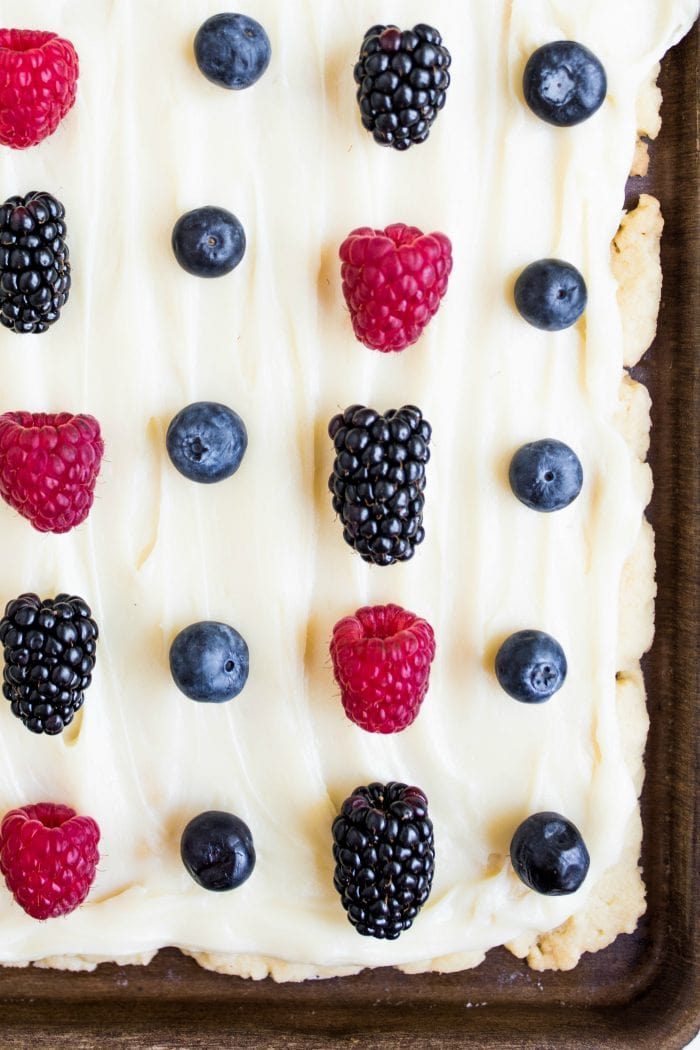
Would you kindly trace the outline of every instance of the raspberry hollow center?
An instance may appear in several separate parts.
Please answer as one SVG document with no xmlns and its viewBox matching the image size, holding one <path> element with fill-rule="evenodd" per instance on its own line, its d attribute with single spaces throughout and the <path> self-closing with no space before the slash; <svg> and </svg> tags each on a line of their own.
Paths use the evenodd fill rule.
<svg viewBox="0 0 700 1050">
<path fill-rule="evenodd" d="M 23 53 L 41 48 L 50 41 L 56 38 L 57 34 L 51 32 L 43 31 L 8 29 L 2 29 L 0 33 L 0 52 L 7 51 L 18 53 Z"/>
<path fill-rule="evenodd" d="M 40 803 L 39 804 L 23 807 L 28 819 L 37 821 L 47 828 L 51 829 L 60 828 L 75 816 L 75 812 L 71 807 L 55 804 Z"/>
</svg>

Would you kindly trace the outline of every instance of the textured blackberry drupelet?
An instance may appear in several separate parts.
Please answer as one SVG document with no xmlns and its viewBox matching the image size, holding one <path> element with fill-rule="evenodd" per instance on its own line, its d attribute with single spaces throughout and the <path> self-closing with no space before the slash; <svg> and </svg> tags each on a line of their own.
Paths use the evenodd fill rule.
<svg viewBox="0 0 700 1050">
<path fill-rule="evenodd" d="M 12 196 L 0 207 L 0 324 L 18 333 L 43 333 L 59 318 L 61 309 L 67 301 L 71 284 L 69 254 L 66 242 L 65 210 L 62 204 L 47 192 L 31 192 L 24 197 Z"/>
<path fill-rule="evenodd" d="M 41 600 L 36 594 L 25 594 L 8 603 L 0 625 L 0 642 L 4 648 L 3 694 L 11 703 L 13 713 L 34 733 L 58 734 L 70 723 L 84 701 L 84 692 L 90 684 L 94 667 L 98 629 L 88 605 L 79 597 L 60 594 L 53 599 Z"/>
<path fill-rule="evenodd" d="M 391 781 L 386 784 L 376 783 L 358 787 L 342 805 L 340 814 L 333 823 L 333 853 L 336 864 L 334 882 L 350 921 L 362 935 L 393 940 L 410 927 L 430 893 L 434 871 L 434 850 L 433 827 L 428 815 L 428 799 L 419 788 Z"/>
<path fill-rule="evenodd" d="M 417 407 L 410 405 L 381 414 L 370 408 L 353 405 L 330 420 L 329 433 L 334 442 L 336 454 L 329 482 L 334 510 L 340 515 L 344 527 L 343 536 L 347 543 L 356 549 L 365 561 L 380 565 L 388 565 L 410 559 L 426 534 L 422 525 L 426 476 L 425 469 L 430 456 L 431 427 Z"/>
<path fill-rule="evenodd" d="M 364 127 L 372 133 L 376 142 L 402 151 L 426 140 L 430 130 L 445 102 L 450 79 L 449 69 L 451 58 L 439 32 L 431 26 L 419 23 L 412 30 L 402 31 L 394 25 L 375 25 L 365 34 L 359 58 L 354 70 L 354 77 L 358 86 L 357 97 Z"/>
</svg>

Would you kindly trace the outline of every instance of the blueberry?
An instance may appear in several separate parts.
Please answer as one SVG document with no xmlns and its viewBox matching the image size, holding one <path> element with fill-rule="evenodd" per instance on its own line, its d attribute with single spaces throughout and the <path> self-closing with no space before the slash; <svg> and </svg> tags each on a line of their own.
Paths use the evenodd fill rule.
<svg viewBox="0 0 700 1050">
<path fill-rule="evenodd" d="M 177 261 L 189 273 L 199 277 L 212 278 L 228 274 L 239 264 L 245 253 L 246 239 L 243 227 L 235 215 L 223 208 L 212 206 L 205 206 L 191 211 L 180 217 L 173 228 L 172 245 Z"/>
<path fill-rule="evenodd" d="M 540 812 L 530 816 L 520 824 L 513 836 L 510 847 L 511 862 L 518 877 L 530 888 L 541 894 L 556 896 L 571 894 L 581 886 L 588 872 L 590 860 L 584 840 L 575 825 L 564 817 L 554 812 Z"/>
<path fill-rule="evenodd" d="M 585 310 L 587 302 L 587 290 L 583 277 L 575 267 L 568 263 L 557 259 L 542 259 L 528 265 L 517 278 L 515 286 L 515 304 L 522 317 L 536 328 L 552 332 L 563 330 L 573 325 Z"/>
<path fill-rule="evenodd" d="M 599 59 L 589 50 L 576 42 L 563 40 L 550 43 L 539 48 L 531 55 L 526 65 L 523 78 L 523 89 L 526 102 L 535 114 L 548 123 L 562 127 L 574 126 L 587 119 L 595 113 L 604 101 L 607 89 L 606 73 Z"/>
<path fill-rule="evenodd" d="M 239 90 L 252 86 L 265 72 L 270 62 L 271 48 L 269 39 L 263 27 L 254 19 L 241 14 L 221 13 L 211 17 L 204 22 L 195 36 L 194 45 L 195 59 L 200 70 L 207 79 L 220 86 L 230 89 Z"/>
<path fill-rule="evenodd" d="M 170 457 L 177 470 L 190 480 L 208 484 L 226 479 L 237 471 L 247 447 L 247 432 L 244 422 L 237 413 L 223 404 L 212 402 L 196 402 L 182 409 L 171 421 L 166 436 L 166 446 Z"/>
<path fill-rule="evenodd" d="M 498 651 L 495 662 L 495 672 L 501 686 L 512 698 L 525 703 L 540 703 L 550 698 L 564 683 L 567 672 L 567 663 L 564 651 L 556 639 L 540 630 L 529 629 L 520 631 L 507 638 Z"/>
<path fill-rule="evenodd" d="M 243 820 L 231 813 L 220 811 L 206 811 L 193 818 L 184 829 L 180 843 L 182 861 L 192 878 L 203 888 L 213 891 L 227 891 L 242 885 L 251 875 L 255 867 L 256 857 L 251 831 Z"/>
<path fill-rule="evenodd" d="M 176 685 L 190 699 L 202 702 L 221 703 L 232 699 L 240 693 L 247 681 L 249 669 L 249 654 L 246 642 L 235 629 L 224 623 L 205 621 L 192 624 L 181 631 L 174 640 L 170 649 L 170 669 Z"/>
<path fill-rule="evenodd" d="M 513 493 L 523 504 L 536 511 L 548 513 L 563 509 L 570 505 L 580 493 L 583 482 L 583 469 L 575 452 L 563 442 L 551 438 L 536 441 L 522 446 L 513 456 L 509 470 L 509 480 Z"/>
</svg>

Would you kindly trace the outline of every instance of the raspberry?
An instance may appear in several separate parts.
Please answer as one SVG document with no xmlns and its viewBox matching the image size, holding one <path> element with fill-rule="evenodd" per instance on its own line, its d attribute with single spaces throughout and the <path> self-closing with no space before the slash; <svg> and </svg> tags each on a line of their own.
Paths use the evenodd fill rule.
<svg viewBox="0 0 700 1050">
<path fill-rule="evenodd" d="M 430 667 L 435 655 L 434 631 L 428 622 L 396 605 L 365 607 L 336 623 L 330 646 L 335 678 L 341 690 L 341 698 L 345 712 L 351 721 L 367 731 L 387 734 L 405 729 L 415 720 L 428 688 Z"/>
<path fill-rule="evenodd" d="M 386 784 L 376 783 L 358 787 L 344 802 L 332 828 L 335 867 L 334 882 L 349 920 L 361 935 L 393 940 L 410 927 L 431 893 L 435 858 L 433 826 L 428 814 L 428 799 L 419 788 L 401 783 L 390 782 Z"/>
<path fill-rule="evenodd" d="M 96 867 L 99 860 L 98 844 L 100 836 L 98 825 L 91 817 L 79 816 L 68 806 L 45 802 L 12 810 L 6 814 L 0 827 L 0 868 L 10 891 L 19 905 L 33 918 L 46 919 L 68 914 L 84 901 L 94 880 Z"/>
<path fill-rule="evenodd" d="M 383 230 L 360 227 L 347 236 L 340 249 L 342 285 L 356 337 L 367 347 L 384 352 L 400 351 L 416 342 L 430 320 L 435 314 L 446 291 L 452 266 L 451 241 L 442 233 L 423 234 L 418 228 L 394 223 Z"/>
<path fill-rule="evenodd" d="M 2 29 L 0 33 L 0 143 L 18 149 L 34 146 L 52 134 L 74 104 L 79 70 L 78 56 L 71 42 L 49 32 L 28 30 Z"/>
<path fill-rule="evenodd" d="M 93 502 L 94 490 L 104 449 L 99 423 L 92 416 L 84 415 L 11 412 L 0 415 L 0 496 L 41 532 L 65 533 L 87 518 Z"/>
</svg>

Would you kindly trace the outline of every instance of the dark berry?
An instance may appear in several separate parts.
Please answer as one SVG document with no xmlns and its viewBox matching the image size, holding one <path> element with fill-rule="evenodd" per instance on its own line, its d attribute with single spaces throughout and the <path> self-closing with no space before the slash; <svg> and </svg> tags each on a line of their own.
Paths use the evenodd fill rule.
<svg viewBox="0 0 700 1050">
<path fill-rule="evenodd" d="M 221 13 L 208 18 L 198 30 L 194 42 L 194 51 L 197 64 L 204 76 L 212 82 L 228 89 L 239 90 L 252 86 L 264 73 L 268 67 L 271 56 L 270 41 L 263 27 L 255 19 L 241 14 Z"/>
<path fill-rule="evenodd" d="M 243 884 L 251 875 L 255 867 L 256 857 L 251 831 L 243 820 L 231 813 L 220 811 L 206 811 L 193 818 L 186 826 L 181 837 L 181 858 L 188 872 L 201 887 L 216 892 L 231 890 Z"/>
<path fill-rule="evenodd" d="M 35 594 L 25 594 L 7 604 L 0 626 L 0 643 L 4 648 L 3 694 L 11 703 L 12 712 L 34 733 L 59 734 L 72 720 L 84 701 L 84 693 L 91 683 L 95 665 L 98 628 L 91 616 L 91 608 L 79 597 L 59 593 L 55 598 L 42 600 Z"/>
<path fill-rule="evenodd" d="M 498 651 L 495 662 L 496 675 L 502 688 L 513 698 L 524 703 L 540 703 L 550 698 L 564 683 L 567 672 L 567 661 L 561 645 L 551 636 L 539 630 L 529 629 L 520 631 L 507 638 Z"/>
<path fill-rule="evenodd" d="M 531 55 L 526 65 L 523 78 L 523 90 L 527 104 L 538 117 L 551 124 L 562 127 L 569 127 L 580 123 L 594 114 L 602 104 L 606 96 L 607 82 L 605 70 L 598 58 L 584 46 L 572 41 L 562 40 L 543 45 Z"/>
<path fill-rule="evenodd" d="M 435 860 L 433 826 L 428 814 L 428 799 L 420 789 L 391 781 L 386 784 L 376 783 L 356 788 L 344 802 L 332 828 L 335 867 L 334 882 L 349 920 L 361 935 L 393 940 L 410 927 L 431 891 Z"/>
<path fill-rule="evenodd" d="M 243 227 L 235 215 L 223 208 L 212 206 L 205 206 L 186 213 L 176 222 L 172 234 L 172 245 L 177 261 L 188 273 L 205 278 L 219 277 L 229 273 L 238 266 L 244 255 L 246 247 L 246 239 Z"/>
<path fill-rule="evenodd" d="M 509 468 L 509 480 L 513 493 L 523 504 L 536 511 L 548 513 L 563 509 L 570 505 L 580 493 L 583 482 L 583 468 L 578 458 L 570 447 L 555 439 L 543 439 L 522 446 L 514 455 Z"/>
<path fill-rule="evenodd" d="M 520 824 L 512 838 L 510 849 L 511 862 L 518 877 L 530 888 L 541 894 L 555 896 L 571 894 L 581 886 L 588 872 L 590 860 L 584 840 L 575 825 L 560 814 L 553 812 L 540 812 L 530 816 Z"/>
<path fill-rule="evenodd" d="M 358 86 L 357 96 L 363 125 L 379 144 L 403 150 L 426 140 L 440 110 L 444 105 L 450 80 L 449 69 L 451 57 L 438 31 L 430 26 L 419 24 L 411 31 L 401 32 L 397 26 L 376 25 L 367 31 L 353 75 Z"/>
<path fill-rule="evenodd" d="M 191 699 L 201 702 L 221 703 L 232 699 L 240 693 L 247 680 L 249 669 L 249 654 L 246 642 L 236 630 L 228 625 L 220 622 L 205 621 L 195 623 L 182 630 L 175 638 L 170 649 L 170 667 L 173 678 L 179 689 Z"/>
<path fill-rule="evenodd" d="M 564 330 L 577 322 L 587 306 L 587 291 L 584 279 L 577 269 L 569 263 L 555 259 L 542 259 L 530 264 L 521 272 L 516 281 L 514 295 L 516 307 L 523 318 L 536 328 L 552 332 Z"/>
<path fill-rule="evenodd" d="M 340 516 L 345 540 L 368 562 L 384 566 L 410 559 L 425 535 L 422 527 L 426 478 L 425 467 L 430 457 L 431 428 L 419 409 L 410 405 L 397 410 L 389 410 L 384 415 L 360 405 L 351 405 L 343 414 L 333 417 L 328 428 L 334 443 L 336 454 L 328 485 L 333 497 L 333 507 Z"/>
<path fill-rule="evenodd" d="M 59 318 L 61 309 L 67 301 L 71 285 L 71 269 L 66 238 L 65 211 L 63 205 L 47 192 L 32 192 L 23 197 L 11 196 L 0 208 L 0 324 L 19 334 L 43 333 Z"/>
<path fill-rule="evenodd" d="M 166 445 L 171 460 L 178 471 L 190 480 L 202 483 L 214 483 L 228 478 L 237 471 L 247 447 L 247 431 L 242 419 L 236 412 L 224 405 L 213 402 L 196 402 L 181 410 L 170 423 L 166 437 Z"/>
</svg>

